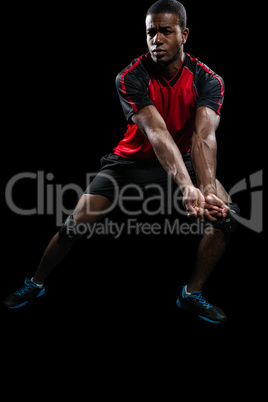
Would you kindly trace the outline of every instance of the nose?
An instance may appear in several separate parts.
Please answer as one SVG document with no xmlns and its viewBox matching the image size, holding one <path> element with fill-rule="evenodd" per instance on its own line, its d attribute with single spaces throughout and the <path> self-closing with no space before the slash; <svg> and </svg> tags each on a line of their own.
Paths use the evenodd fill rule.
<svg viewBox="0 0 268 402">
<path fill-rule="evenodd" d="M 153 44 L 155 45 L 159 45 L 163 44 L 162 37 L 161 33 L 157 32 L 153 39 Z"/>
</svg>

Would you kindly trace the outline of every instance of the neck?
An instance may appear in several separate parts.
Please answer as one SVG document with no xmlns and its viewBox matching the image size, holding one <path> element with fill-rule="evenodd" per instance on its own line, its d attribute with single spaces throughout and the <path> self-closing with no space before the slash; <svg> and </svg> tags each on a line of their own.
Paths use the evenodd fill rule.
<svg viewBox="0 0 268 402">
<path fill-rule="evenodd" d="M 174 76 L 180 68 L 184 60 L 184 54 L 182 51 L 182 54 L 177 59 L 172 61 L 168 63 L 160 63 L 162 62 L 156 63 L 156 67 L 158 71 L 165 79 L 169 80 L 174 77 Z"/>
</svg>

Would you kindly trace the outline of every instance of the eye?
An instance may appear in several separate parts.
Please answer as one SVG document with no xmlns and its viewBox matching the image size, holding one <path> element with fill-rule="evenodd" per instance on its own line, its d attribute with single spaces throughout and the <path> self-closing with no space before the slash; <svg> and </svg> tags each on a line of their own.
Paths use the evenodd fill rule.
<svg viewBox="0 0 268 402">
<path fill-rule="evenodd" d="M 154 37 L 156 33 L 156 31 L 154 30 L 149 30 L 148 32 L 147 30 L 147 35 L 151 37 Z"/>
<path fill-rule="evenodd" d="M 172 32 L 169 30 L 165 30 L 164 29 L 163 34 L 167 36 L 171 34 Z"/>
</svg>

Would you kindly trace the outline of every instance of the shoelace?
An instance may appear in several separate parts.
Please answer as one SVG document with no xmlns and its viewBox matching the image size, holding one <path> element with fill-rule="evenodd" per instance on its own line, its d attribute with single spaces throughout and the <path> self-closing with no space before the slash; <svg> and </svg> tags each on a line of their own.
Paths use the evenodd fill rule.
<svg viewBox="0 0 268 402">
<path fill-rule="evenodd" d="M 23 287 L 14 293 L 15 294 L 20 296 L 26 292 L 30 289 L 36 287 L 29 281 L 25 281 L 25 283 L 24 287 Z"/>
<path fill-rule="evenodd" d="M 190 297 L 197 299 L 199 302 L 199 303 L 203 304 L 206 308 L 212 308 L 213 306 L 209 304 L 209 302 L 203 297 L 201 292 L 197 294 L 197 291 L 196 294 L 192 293 Z"/>
</svg>

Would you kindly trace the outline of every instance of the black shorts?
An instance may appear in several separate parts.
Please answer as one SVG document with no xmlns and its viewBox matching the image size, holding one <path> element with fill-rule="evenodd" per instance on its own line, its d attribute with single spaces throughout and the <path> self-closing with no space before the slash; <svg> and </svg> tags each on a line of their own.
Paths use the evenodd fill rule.
<svg viewBox="0 0 268 402">
<path fill-rule="evenodd" d="M 138 198 L 142 193 L 145 197 L 147 195 L 159 194 L 159 191 L 178 190 L 178 186 L 176 184 L 167 173 L 159 162 L 157 158 L 142 160 L 132 160 L 124 158 L 112 153 L 101 158 L 101 169 L 91 182 L 85 192 L 85 194 L 93 194 L 105 196 L 113 202 L 115 198 L 119 196 L 120 192 L 124 192 L 124 196 L 134 197 Z M 193 183 L 197 182 L 191 160 L 190 153 L 183 155 L 184 162 Z"/>
</svg>

